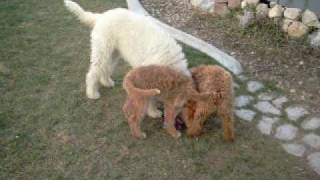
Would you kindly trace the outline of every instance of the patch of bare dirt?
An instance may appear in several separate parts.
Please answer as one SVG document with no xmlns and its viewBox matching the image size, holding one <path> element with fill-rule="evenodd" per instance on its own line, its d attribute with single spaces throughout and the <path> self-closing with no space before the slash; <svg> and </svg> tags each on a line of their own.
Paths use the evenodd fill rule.
<svg viewBox="0 0 320 180">
<path fill-rule="evenodd" d="M 294 40 L 290 39 L 284 34 L 272 23 L 266 21 L 253 26 L 245 30 L 239 29 L 236 13 L 224 18 L 214 17 L 211 15 L 203 14 L 192 8 L 188 0 L 142 0 L 143 5 L 152 15 L 169 24 L 177 28 L 204 40 L 232 55 L 241 62 L 247 74 L 251 77 L 261 80 L 274 82 L 278 88 L 283 90 L 295 101 L 309 105 L 312 111 L 320 111 L 320 107 L 317 106 L 320 104 L 320 50 L 310 48 L 304 40 Z"/>
</svg>

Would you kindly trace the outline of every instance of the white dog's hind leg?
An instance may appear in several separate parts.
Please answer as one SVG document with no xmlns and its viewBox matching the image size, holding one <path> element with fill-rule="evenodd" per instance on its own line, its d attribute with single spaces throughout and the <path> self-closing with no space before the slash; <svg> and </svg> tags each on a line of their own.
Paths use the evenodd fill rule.
<svg viewBox="0 0 320 180">
<path fill-rule="evenodd" d="M 151 98 L 149 101 L 147 109 L 147 113 L 149 117 L 156 118 L 160 118 L 162 115 L 162 113 L 157 107 L 155 99 Z"/>
<path fill-rule="evenodd" d="M 113 70 L 112 59 L 112 55 L 114 51 L 113 40 L 107 36 L 99 29 L 93 29 L 91 36 L 91 63 L 89 71 L 87 74 L 87 80 L 86 78 L 87 87 L 86 89 L 88 98 L 93 99 L 97 99 L 100 97 L 99 88 L 100 83 L 105 86 L 110 87 L 114 86 L 114 82 L 111 78 L 111 74 Z"/>
<path fill-rule="evenodd" d="M 99 36 L 99 33 L 95 33 L 93 30 L 91 38 L 91 55 L 89 72 L 87 73 L 86 80 L 86 93 L 88 98 L 93 99 L 98 99 L 100 96 L 99 89 L 99 85 L 101 82 L 101 77 L 105 77 L 103 84 L 110 87 L 114 85 L 114 83 L 110 77 L 111 59 L 113 48 L 113 46 L 107 46 L 106 41 L 106 39 L 102 37 L 104 36 Z"/>
<path fill-rule="evenodd" d="M 108 62 L 108 64 L 106 64 L 106 66 L 110 66 L 111 67 L 104 67 L 108 69 L 107 72 L 108 73 L 104 72 L 105 74 L 102 74 L 100 78 L 100 83 L 105 87 L 112 87 L 116 84 L 114 82 L 110 77 L 112 74 L 114 70 L 120 59 L 120 56 L 116 53 L 115 52 L 112 56 L 111 62 L 111 66 Z"/>
<path fill-rule="evenodd" d="M 98 88 L 99 90 L 99 77 L 98 68 L 96 64 L 92 63 L 90 66 L 90 68 L 86 76 L 86 94 L 88 98 L 92 99 L 96 99 L 100 98 L 100 94 Z"/>
</svg>

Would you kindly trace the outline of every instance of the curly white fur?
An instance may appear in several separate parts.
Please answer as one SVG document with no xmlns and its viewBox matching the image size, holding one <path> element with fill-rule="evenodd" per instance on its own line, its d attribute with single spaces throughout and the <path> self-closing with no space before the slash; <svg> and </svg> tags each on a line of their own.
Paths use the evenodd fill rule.
<svg viewBox="0 0 320 180">
<path fill-rule="evenodd" d="M 107 11 L 101 14 L 98 14 L 85 11 L 76 3 L 69 0 L 65 0 L 65 6 L 85 24 L 92 27 L 91 38 L 91 62 L 89 70 L 86 76 L 86 93 L 88 98 L 95 99 L 99 98 L 100 96 L 98 89 L 100 84 L 107 87 L 111 87 L 115 85 L 111 77 L 112 73 L 120 56 L 133 67 L 137 67 L 142 66 L 156 64 L 168 65 L 190 76 L 190 73 L 187 67 L 187 61 L 181 48 L 173 38 L 169 34 L 147 17 L 142 15 L 136 14 L 126 9 L 119 8 Z"/>
</svg>

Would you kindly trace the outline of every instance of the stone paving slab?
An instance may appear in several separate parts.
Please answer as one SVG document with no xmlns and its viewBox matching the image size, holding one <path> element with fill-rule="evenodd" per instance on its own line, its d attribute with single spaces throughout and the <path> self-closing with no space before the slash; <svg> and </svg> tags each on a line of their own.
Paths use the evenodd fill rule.
<svg viewBox="0 0 320 180">
<path fill-rule="evenodd" d="M 259 130 L 262 134 L 269 135 L 271 134 L 272 128 L 272 123 L 264 121 L 260 121 L 257 126 Z"/>
<path fill-rule="evenodd" d="M 259 122 L 257 126 L 257 127 L 261 133 L 267 135 L 271 135 L 273 126 L 273 124 L 279 121 L 279 118 L 275 117 L 273 118 L 265 116 L 263 116 Z"/>
<path fill-rule="evenodd" d="M 252 96 L 246 95 L 242 95 L 235 98 L 235 106 L 238 107 L 244 107 L 250 104 L 254 99 Z"/>
<path fill-rule="evenodd" d="M 320 136 L 317 135 L 313 133 L 310 133 L 303 137 L 303 141 L 308 145 L 311 147 L 317 149 L 315 150 L 320 150 Z"/>
<path fill-rule="evenodd" d="M 289 119 L 289 120 L 296 121 L 303 117 L 304 116 L 309 114 L 309 113 L 304 107 L 300 106 L 292 106 L 285 109 L 285 110 Z"/>
<path fill-rule="evenodd" d="M 282 108 L 283 104 L 287 102 L 288 102 L 288 101 L 287 97 L 283 96 L 281 97 L 280 97 L 272 101 L 273 104 L 278 108 Z"/>
<path fill-rule="evenodd" d="M 244 82 L 248 80 L 248 77 L 242 74 L 241 74 L 237 76 L 242 82 Z"/>
<path fill-rule="evenodd" d="M 284 124 L 286 125 L 282 125 L 277 128 L 276 131 L 275 137 L 278 139 L 282 140 L 286 140 L 287 141 L 292 140 L 296 137 L 298 130 L 298 128 L 290 124 Z"/>
<path fill-rule="evenodd" d="M 239 110 L 235 110 L 235 112 L 236 116 L 243 120 L 251 122 L 254 118 L 257 113 L 249 109 L 241 109 Z"/>
<path fill-rule="evenodd" d="M 249 92 L 254 93 L 264 88 L 264 86 L 261 82 L 257 81 L 249 81 L 247 85 L 247 89 Z"/>
<path fill-rule="evenodd" d="M 319 128 L 320 126 L 320 117 L 312 117 L 311 119 L 305 120 L 302 124 L 302 128 L 306 130 L 315 130 Z"/>
<path fill-rule="evenodd" d="M 271 102 L 265 101 L 261 101 L 254 105 L 254 106 L 256 109 L 265 114 L 267 114 L 280 115 L 281 113 L 282 112 L 270 103 Z"/>
<path fill-rule="evenodd" d="M 263 116 L 261 120 L 267 122 L 271 124 L 278 122 L 280 119 L 277 117 L 273 117 Z"/>
<path fill-rule="evenodd" d="M 282 144 L 282 146 L 286 152 L 287 152 L 292 155 L 299 157 L 302 157 L 304 154 L 306 150 L 306 149 L 303 145 L 295 144 Z"/>
<path fill-rule="evenodd" d="M 274 99 L 274 97 L 275 99 L 277 95 L 274 93 L 266 92 L 264 92 L 258 95 L 258 99 L 264 101 L 270 101 Z"/>
<path fill-rule="evenodd" d="M 311 167 L 320 175 L 320 152 L 315 153 L 311 154 L 307 157 L 307 158 Z"/>
</svg>

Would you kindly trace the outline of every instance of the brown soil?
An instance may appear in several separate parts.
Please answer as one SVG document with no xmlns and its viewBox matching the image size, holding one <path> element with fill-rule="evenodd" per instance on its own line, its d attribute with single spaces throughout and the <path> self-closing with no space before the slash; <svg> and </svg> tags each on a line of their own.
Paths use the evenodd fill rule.
<svg viewBox="0 0 320 180">
<path fill-rule="evenodd" d="M 241 62 L 248 76 L 261 80 L 276 83 L 276 86 L 286 92 L 291 99 L 297 102 L 309 105 L 313 112 L 320 112 L 320 107 L 316 106 L 320 104 L 320 50 L 311 48 L 306 44 L 306 39 L 300 40 L 293 40 L 288 38 L 285 34 L 281 32 L 277 25 L 269 19 L 262 22 L 258 22 L 254 25 L 244 30 L 239 28 L 236 16 L 238 12 L 233 12 L 226 17 L 222 18 L 213 16 L 209 14 L 204 14 L 192 8 L 188 0 L 142 0 L 143 5 L 151 14 L 164 22 L 204 40 L 232 55 Z"/>
</svg>

